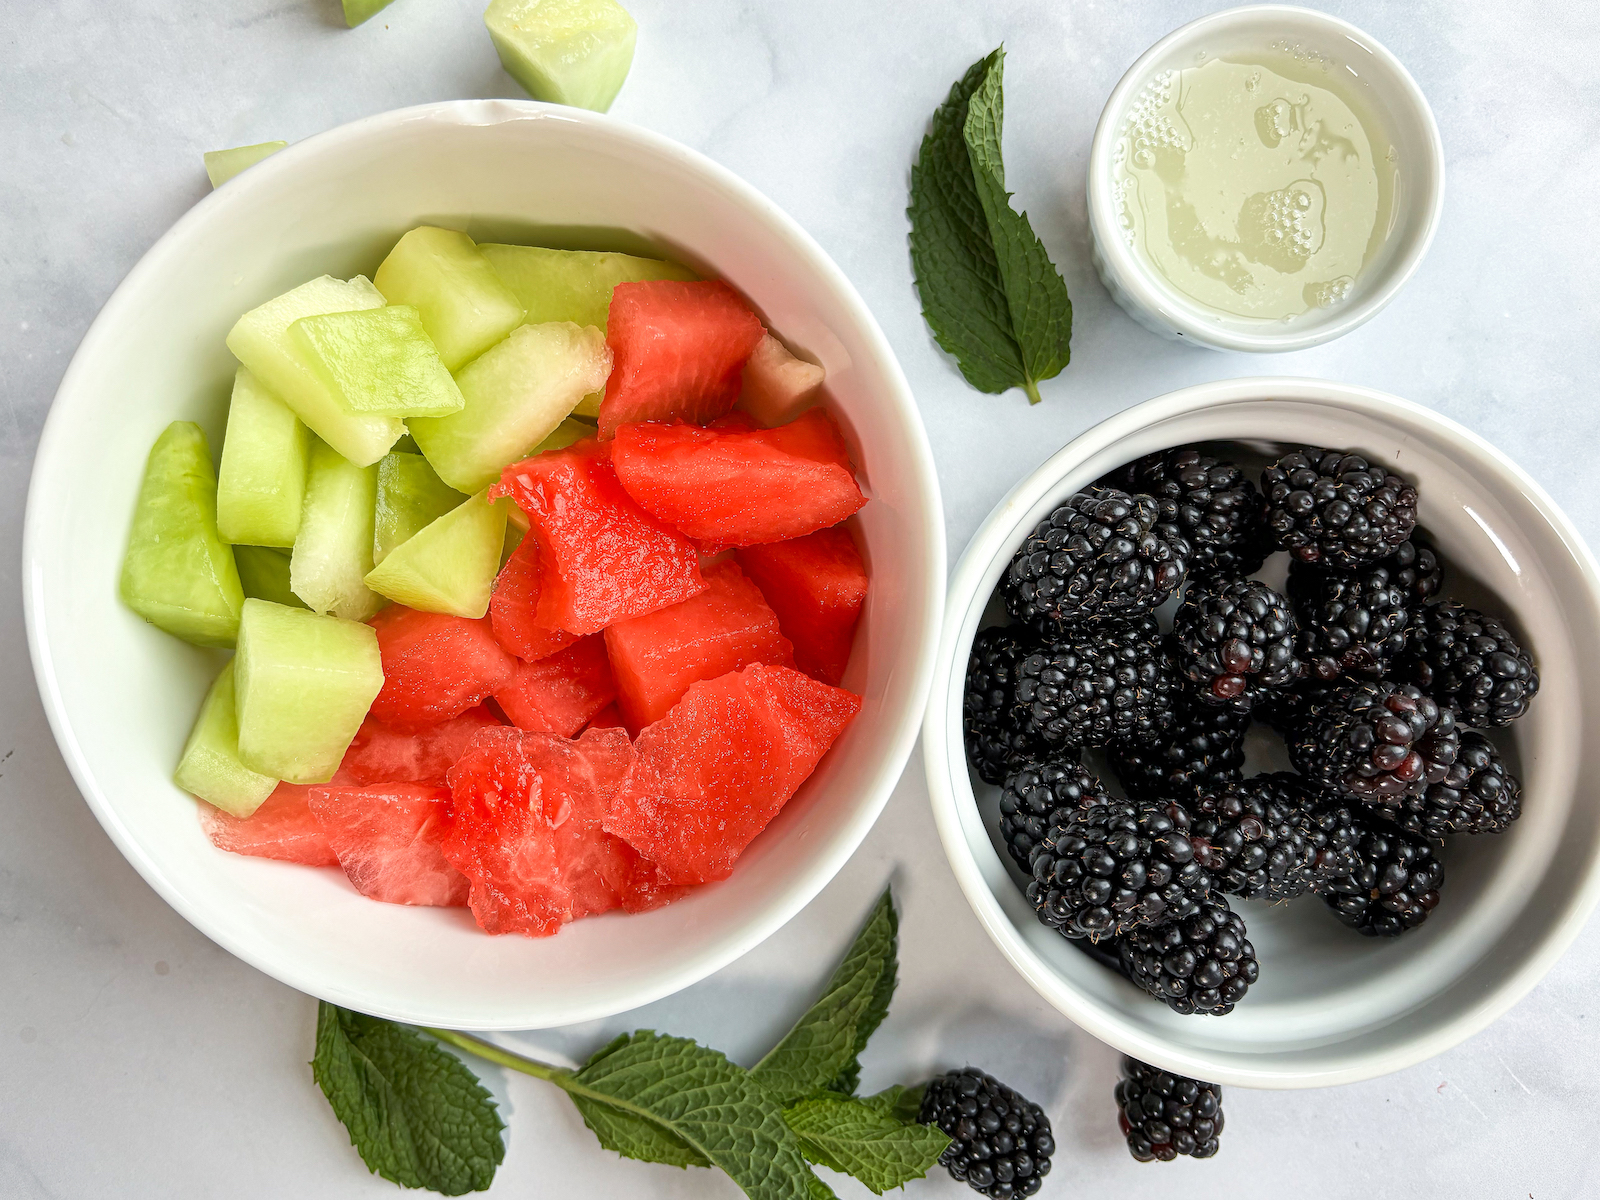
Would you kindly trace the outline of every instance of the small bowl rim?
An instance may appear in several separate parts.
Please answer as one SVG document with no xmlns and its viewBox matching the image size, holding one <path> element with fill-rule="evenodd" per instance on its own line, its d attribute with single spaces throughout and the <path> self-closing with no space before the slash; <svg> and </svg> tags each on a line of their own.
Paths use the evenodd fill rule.
<svg viewBox="0 0 1600 1200">
<path fill-rule="evenodd" d="M 1437 121 L 1420 86 L 1398 58 L 1379 41 L 1355 25 L 1329 13 L 1296 5 L 1261 4 L 1234 7 L 1205 15 L 1170 32 L 1139 56 L 1113 88 L 1097 124 L 1086 169 L 1086 190 L 1092 238 L 1102 267 L 1146 314 L 1187 342 L 1214 349 L 1259 353 L 1275 353 L 1304 349 L 1331 341 L 1361 326 L 1386 307 L 1416 272 L 1431 245 L 1442 216 L 1445 186 L 1445 157 Z M 1152 270 L 1133 253 L 1119 234 L 1112 203 L 1110 157 L 1117 138 L 1116 124 L 1134 91 L 1149 77 L 1151 64 L 1175 47 L 1206 35 L 1214 26 L 1252 16 L 1266 19 L 1286 15 L 1313 20 L 1363 46 L 1392 75 L 1413 106 L 1428 146 L 1432 196 L 1407 201 L 1427 214 L 1421 233 L 1405 256 L 1390 265 L 1384 283 L 1333 319 L 1303 332 L 1229 329 L 1205 319 L 1199 305 L 1176 298 L 1152 279 Z"/>
</svg>

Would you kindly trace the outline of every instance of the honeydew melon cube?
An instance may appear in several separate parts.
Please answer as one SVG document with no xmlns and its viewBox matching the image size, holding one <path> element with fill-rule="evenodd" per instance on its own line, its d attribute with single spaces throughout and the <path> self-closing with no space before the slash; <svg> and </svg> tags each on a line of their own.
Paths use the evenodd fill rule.
<svg viewBox="0 0 1600 1200">
<path fill-rule="evenodd" d="M 239 545 L 234 547 L 234 555 L 245 597 L 262 599 L 292 607 L 306 607 L 303 601 L 294 595 L 291 586 L 291 559 L 288 551 L 267 547 Z"/>
<path fill-rule="evenodd" d="M 506 71 L 536 99 L 606 112 L 629 72 L 634 52 L 637 28 L 633 18 L 614 0 L 493 0 L 485 13 L 485 23 Z"/>
<path fill-rule="evenodd" d="M 390 4 L 393 0 L 342 0 L 343 14 L 349 28 L 354 28 L 369 19 Z"/>
<path fill-rule="evenodd" d="M 244 604 L 234 665 L 239 759 L 245 767 L 298 785 L 329 782 L 384 682 L 376 631 L 365 624 L 249 598 Z"/>
<path fill-rule="evenodd" d="M 244 596 L 231 549 L 222 541 L 217 528 L 217 482 L 205 436 L 196 423 L 171 422 L 150 450 L 136 505 L 119 584 L 122 600 L 147 621 L 195 645 L 233 646 Z"/>
<path fill-rule="evenodd" d="M 770 427 L 789 423 L 811 404 L 824 381 L 825 373 L 821 366 L 807 362 L 793 355 L 782 342 L 769 332 L 764 335 L 747 361 L 743 370 L 740 406 Z"/>
<path fill-rule="evenodd" d="M 477 619 L 486 615 L 503 550 L 509 500 L 490 502 L 482 491 L 438 518 L 407 541 L 394 548 L 379 566 L 366 575 L 366 585 L 374 591 L 413 609 Z"/>
<path fill-rule="evenodd" d="M 415 418 L 409 424 L 411 435 L 443 481 L 460 492 L 473 493 L 497 480 L 503 467 L 528 455 L 528 450 L 550 436 L 584 396 L 603 387 L 611 369 L 612 355 L 599 328 L 564 321 L 522 326 L 459 373 L 456 379 L 466 403 L 461 411 L 442 418 Z"/>
<path fill-rule="evenodd" d="M 283 401 L 268 391 L 248 369 L 242 367 L 236 372 L 218 478 L 218 528 L 223 539 L 235 545 L 292 547 L 300 523 L 310 443 L 309 430 Z"/>
<path fill-rule="evenodd" d="M 208 177 L 214 190 L 246 169 L 285 148 L 288 142 L 281 140 L 261 143 L 215 151 L 205 152 L 203 156 Z"/>
<path fill-rule="evenodd" d="M 291 590 L 313 610 L 360 622 L 383 607 L 383 600 L 367 588 L 362 580 L 372 567 L 378 466 L 355 466 L 325 443 L 318 441 L 312 447 L 303 518 L 291 557 Z"/>
<path fill-rule="evenodd" d="M 278 778 L 251 770 L 238 757 L 238 726 L 235 701 L 234 662 L 230 660 L 217 677 L 204 700 L 195 724 L 187 740 L 174 776 L 179 787 L 235 817 L 250 817 L 278 785 Z"/>
<path fill-rule="evenodd" d="M 446 367 L 453 373 L 501 340 L 524 320 L 523 309 L 469 236 L 458 231 L 423 225 L 403 235 L 373 277 L 378 291 L 392 304 L 416 307 L 422 324 Z"/>
<path fill-rule="evenodd" d="M 295 321 L 290 330 L 306 357 L 346 412 L 356 415 L 407 416 L 441 416 L 459 410 L 463 404 L 459 390 L 424 329 L 417 310 L 409 305 L 392 305 L 381 308 L 310 316 Z"/>
<path fill-rule="evenodd" d="M 445 485 L 420 453 L 390 452 L 378 465 L 373 557 L 374 566 L 381 564 L 392 549 L 408 540 L 441 516 L 463 503 L 467 497 Z"/>
<path fill-rule="evenodd" d="M 357 466 L 375 464 L 405 431 L 403 420 L 397 417 L 354 415 L 344 410 L 331 390 L 306 357 L 289 327 L 306 316 L 380 308 L 384 303 L 383 295 L 364 276 L 345 281 L 324 275 L 279 296 L 242 316 L 227 336 L 227 346 L 267 389 L 283 400 L 314 433 Z"/>
</svg>

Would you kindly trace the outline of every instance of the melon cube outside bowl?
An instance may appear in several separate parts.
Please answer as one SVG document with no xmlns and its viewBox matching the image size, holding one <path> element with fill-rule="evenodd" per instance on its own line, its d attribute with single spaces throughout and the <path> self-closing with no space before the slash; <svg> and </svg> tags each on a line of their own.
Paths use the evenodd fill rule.
<svg viewBox="0 0 1600 1200">
<path fill-rule="evenodd" d="M 924 733 L 924 748 L 935 820 L 950 864 L 974 912 L 997 947 L 1044 998 L 1093 1035 L 1141 1059 L 1193 1077 L 1245 1086 L 1288 1088 L 1342 1084 L 1398 1070 L 1448 1049 L 1486 1026 L 1534 987 L 1575 937 L 1600 898 L 1600 658 L 1600 578 L 1592 555 L 1564 515 L 1529 476 L 1482 439 L 1428 409 L 1369 389 L 1309 379 L 1259 378 L 1206 383 L 1143 403 L 1090 429 L 1017 484 L 977 532 L 955 571 Z M 1243 917 L 1260 962 L 1260 979 L 1232 1012 L 1223 1016 L 1180 1016 L 1106 969 L 1037 920 L 997 836 L 997 791 L 968 771 L 962 739 L 962 688 L 973 635 L 1004 607 L 990 599 L 1016 550 L 1042 517 L 1103 474 L 1148 452 L 1198 442 L 1249 467 L 1305 444 L 1354 450 L 1407 476 L 1420 490 L 1420 518 L 1445 564 L 1444 594 L 1506 617 L 1537 659 L 1542 687 L 1526 715 L 1506 730 L 1487 731 L 1523 780 L 1523 817 L 1504 834 L 1451 838 L 1442 853 L 1445 873 L 1440 902 L 1423 925 L 1397 938 L 1366 938 L 1341 925 L 1315 896 L 1282 905 L 1228 899 Z M 1287 760 L 1262 762 L 1270 734 L 1246 770 L 1287 768 Z"/>
<path fill-rule="evenodd" d="M 777 930 L 833 877 L 874 823 L 909 756 L 923 714 L 944 595 L 943 514 L 927 440 L 906 382 L 880 330 L 843 274 L 790 218 L 733 175 L 681 145 L 596 114 L 526 102 L 474 101 L 427 105 L 362 120 L 291 146 L 206 197 L 152 248 L 105 305 L 64 376 L 40 444 L 30 490 L 24 546 L 25 599 L 32 657 L 47 712 L 67 763 L 96 816 L 131 863 L 174 908 L 224 948 L 295 988 L 354 1009 L 401 1020 L 467 1029 L 537 1028 L 597 1018 L 653 1001 L 713 973 Z M 171 420 L 197 420 L 219 452 L 235 364 L 223 340 L 239 315 L 313 277 L 371 275 L 401 235 L 421 223 L 460 228 L 477 239 L 668 256 L 738 289 L 777 333 L 828 370 L 823 402 L 844 429 L 870 502 L 850 523 L 871 569 L 872 586 L 844 685 L 864 696 L 863 710 L 798 794 L 743 856 L 732 877 L 656 912 L 585 919 L 544 940 L 482 934 L 466 910 L 391 906 L 361 898 L 339 872 L 240 857 L 216 850 L 200 830 L 193 801 L 170 780 L 200 703 L 226 655 L 186 645 L 147 624 L 117 600 L 117 580 L 147 448 Z"/>
</svg>

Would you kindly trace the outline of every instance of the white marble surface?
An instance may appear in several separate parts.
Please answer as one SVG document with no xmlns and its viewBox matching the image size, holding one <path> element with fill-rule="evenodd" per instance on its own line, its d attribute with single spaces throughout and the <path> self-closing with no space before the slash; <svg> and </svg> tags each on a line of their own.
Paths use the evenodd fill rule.
<svg viewBox="0 0 1600 1200">
<path fill-rule="evenodd" d="M 895 345 L 923 408 L 943 483 L 952 558 L 1012 481 L 1084 427 L 1143 398 L 1198 380 L 1273 372 L 1324 375 L 1381 387 L 1438 408 L 1507 449 L 1599 543 L 1598 450 L 1594 195 L 1600 194 L 1600 9 L 1566 0 L 1339 0 L 1326 5 L 1384 40 L 1412 70 L 1435 105 L 1449 159 L 1445 220 L 1429 257 L 1395 305 L 1364 329 L 1326 348 L 1271 360 L 1208 353 L 1154 339 L 1112 306 L 1089 268 L 1081 175 L 1100 103 L 1128 63 L 1162 33 L 1214 5 L 1186 0 L 876 0 L 631 0 L 641 27 L 638 60 L 614 113 L 692 144 L 752 181 L 812 231 L 859 287 Z M 27 469 L 57 381 L 95 311 L 151 242 L 206 190 L 201 151 L 276 138 L 295 139 L 379 110 L 440 98 L 521 94 L 500 69 L 477 16 L 483 0 L 402 0 L 355 33 L 338 25 L 336 0 L 13 0 L 0 6 L 0 356 L 6 376 L 0 420 L 0 566 L 6 586 L 0 641 L 8 671 L 0 718 L 0 1197 L 388 1196 L 392 1185 L 369 1177 L 309 1079 L 314 1003 L 237 962 L 183 923 L 124 863 L 81 802 L 48 733 L 26 662 L 17 568 Z M 1594 1194 L 1600 1126 L 1600 925 L 1593 924 L 1534 994 L 1487 1031 L 1437 1060 L 1368 1084 L 1288 1095 L 1229 1090 L 1222 1157 L 1212 1162 L 1138 1166 L 1122 1149 L 1109 1096 L 1116 1058 L 1037 999 L 988 944 L 949 875 L 929 819 L 920 760 L 914 760 L 880 824 L 839 878 L 798 919 L 742 961 L 673 999 L 592 1027 L 526 1036 L 530 1045 L 583 1054 L 616 1031 L 648 1025 L 706 1040 L 748 1060 L 793 1018 L 884 880 L 894 880 L 904 912 L 902 993 L 865 1062 L 870 1087 L 970 1061 L 986 1066 L 1048 1106 L 1061 1148 L 1043 1195 L 1239 1197 L 1580 1197 Z M 908 166 L 931 110 L 965 66 L 1003 40 L 1009 49 L 1006 150 L 1010 184 L 1066 276 L 1076 306 L 1075 360 L 1031 411 L 1020 396 L 972 393 L 925 333 L 911 285 L 903 221 Z M 566 1102 L 541 1083 L 485 1070 L 512 1128 L 494 1194 L 512 1196 L 736 1197 L 724 1177 L 621 1161 L 597 1148 Z M 951 1198 L 973 1194 L 941 1176 L 911 1194 Z M 840 1196 L 868 1194 L 840 1179 Z"/>
</svg>

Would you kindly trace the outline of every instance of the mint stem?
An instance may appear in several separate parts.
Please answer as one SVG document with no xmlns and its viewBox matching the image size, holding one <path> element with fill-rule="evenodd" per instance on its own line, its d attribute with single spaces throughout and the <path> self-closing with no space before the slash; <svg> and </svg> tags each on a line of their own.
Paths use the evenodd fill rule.
<svg viewBox="0 0 1600 1200">
<path fill-rule="evenodd" d="M 1036 405 L 1041 403 L 1042 398 L 1038 389 L 1036 381 L 1030 377 L 1026 377 L 1022 385 L 1029 400 L 1030 405 Z"/>
<path fill-rule="evenodd" d="M 574 1072 L 521 1056 L 503 1049 L 488 1041 L 463 1033 L 430 1027 L 421 1027 L 423 1031 L 440 1040 L 499 1065 L 554 1083 L 564 1088 Z"/>
</svg>

